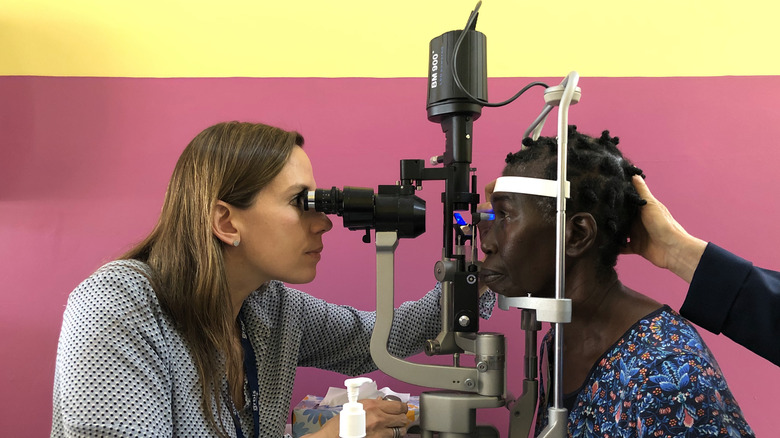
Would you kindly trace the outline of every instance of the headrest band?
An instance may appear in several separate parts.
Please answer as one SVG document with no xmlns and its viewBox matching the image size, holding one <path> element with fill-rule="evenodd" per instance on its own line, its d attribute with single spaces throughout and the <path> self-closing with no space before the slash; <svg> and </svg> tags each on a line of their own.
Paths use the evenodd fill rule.
<svg viewBox="0 0 780 438">
<path fill-rule="evenodd" d="M 536 178 L 532 178 L 512 176 L 498 177 L 493 192 L 500 192 L 516 193 L 543 196 L 556 198 L 558 193 L 558 181 Z M 566 198 L 570 198 L 570 182 L 566 180 L 565 187 L 565 194 Z"/>
</svg>

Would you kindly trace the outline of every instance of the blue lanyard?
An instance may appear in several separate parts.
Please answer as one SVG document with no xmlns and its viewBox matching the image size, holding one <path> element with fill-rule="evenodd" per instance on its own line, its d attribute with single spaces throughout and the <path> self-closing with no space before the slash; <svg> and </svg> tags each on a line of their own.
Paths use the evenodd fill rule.
<svg viewBox="0 0 780 438">
<path fill-rule="evenodd" d="M 250 390 L 254 430 L 254 437 L 259 438 L 259 387 L 255 353 L 252 345 L 247 336 L 244 326 L 243 319 L 240 319 L 241 329 L 241 342 L 244 352 L 244 368 Z M 232 415 L 237 438 L 244 438 L 244 436 L 239 419 L 238 413 L 234 405 Z"/>
</svg>

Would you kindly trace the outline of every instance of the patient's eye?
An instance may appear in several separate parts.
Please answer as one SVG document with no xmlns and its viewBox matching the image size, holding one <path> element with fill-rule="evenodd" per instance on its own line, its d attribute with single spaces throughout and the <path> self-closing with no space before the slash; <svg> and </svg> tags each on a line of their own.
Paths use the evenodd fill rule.
<svg viewBox="0 0 780 438">
<path fill-rule="evenodd" d="M 502 200 L 501 201 L 493 203 L 493 212 L 495 216 L 494 221 L 498 223 L 503 222 L 510 219 L 511 217 L 510 213 L 506 207 L 506 202 Z"/>
</svg>

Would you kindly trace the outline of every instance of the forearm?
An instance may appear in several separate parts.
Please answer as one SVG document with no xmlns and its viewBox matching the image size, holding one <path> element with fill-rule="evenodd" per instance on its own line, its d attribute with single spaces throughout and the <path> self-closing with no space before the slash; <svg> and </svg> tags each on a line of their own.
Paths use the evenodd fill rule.
<svg viewBox="0 0 780 438">
<path fill-rule="evenodd" d="M 301 295 L 307 304 L 299 306 L 306 312 L 301 319 L 303 332 L 301 342 L 301 352 L 298 365 L 322 368 L 350 375 L 357 375 L 366 373 L 377 369 L 370 355 L 370 342 L 376 319 L 376 312 L 361 311 L 349 306 L 331 304 L 308 296 Z M 440 328 L 439 305 L 440 290 L 438 286 L 418 300 L 405 302 L 394 312 L 393 324 L 388 345 L 388 349 L 394 356 L 406 357 L 422 351 L 426 340 L 435 336 Z M 321 333 L 328 333 L 327 342 L 323 342 Z"/>
<path fill-rule="evenodd" d="M 703 254 L 707 246 L 707 242 L 685 233 L 670 246 L 667 252 L 668 259 L 667 264 L 669 270 L 687 282 L 690 283 Z"/>
</svg>

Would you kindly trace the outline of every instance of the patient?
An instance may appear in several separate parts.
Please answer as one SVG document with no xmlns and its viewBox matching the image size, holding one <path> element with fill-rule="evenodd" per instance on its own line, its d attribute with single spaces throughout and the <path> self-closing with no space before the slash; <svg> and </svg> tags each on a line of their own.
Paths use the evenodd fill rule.
<svg viewBox="0 0 780 438">
<path fill-rule="evenodd" d="M 754 436 L 729 388 L 714 357 L 692 325 L 673 310 L 622 284 L 615 270 L 617 255 L 627 243 L 630 225 L 643 202 L 631 184 L 632 175 L 642 175 L 617 149 L 618 139 L 605 131 L 598 139 L 576 132 L 576 127 L 570 125 L 568 145 L 568 179 L 571 184 L 571 196 L 567 201 L 565 257 L 565 296 L 572 300 L 571 323 L 564 325 L 563 374 L 564 407 L 569 410 L 568 423 L 569 435 L 574 437 L 705 436 Z M 480 277 L 492 290 L 507 296 L 531 295 L 552 298 L 555 292 L 556 198 L 531 194 L 510 184 L 524 185 L 523 180 L 499 179 L 491 200 L 496 219 L 482 230 L 482 249 L 486 257 Z M 555 138 L 540 138 L 537 142 L 526 138 L 522 150 L 507 157 L 503 175 L 553 180 L 557 179 L 557 146 Z M 549 379 L 542 377 L 536 434 L 547 425 L 547 408 L 553 405 Z M 542 343 L 540 357 L 550 358 L 553 336 L 552 328 Z M 550 369 L 541 369 L 541 376 L 554 375 Z"/>
</svg>

